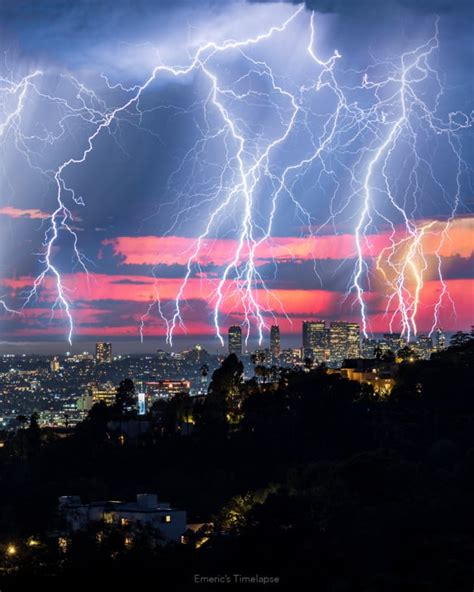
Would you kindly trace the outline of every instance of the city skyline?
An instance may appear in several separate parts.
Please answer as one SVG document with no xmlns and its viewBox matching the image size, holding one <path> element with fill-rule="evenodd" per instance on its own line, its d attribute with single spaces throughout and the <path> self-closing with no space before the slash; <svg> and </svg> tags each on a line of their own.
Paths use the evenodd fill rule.
<svg viewBox="0 0 474 592">
<path fill-rule="evenodd" d="M 301 321 L 299 329 L 291 333 L 282 333 L 279 325 L 272 325 L 265 333 L 261 344 L 254 338 L 249 340 L 247 346 L 242 336 L 242 327 L 233 325 L 226 329 L 226 343 L 222 346 L 216 345 L 215 340 L 206 340 L 206 336 L 178 339 L 174 347 L 168 347 L 160 340 L 149 340 L 144 343 L 140 343 L 133 339 L 126 341 L 120 340 L 106 341 L 102 339 L 98 341 L 84 340 L 79 340 L 70 345 L 62 341 L 50 342 L 34 342 L 10 343 L 0 342 L 0 355 L 20 355 L 24 354 L 53 355 L 74 355 L 87 353 L 97 357 L 97 345 L 110 346 L 116 355 L 154 355 L 158 351 L 172 352 L 188 351 L 198 346 L 204 347 L 210 354 L 223 355 L 229 352 L 229 346 L 228 331 L 234 327 L 240 329 L 240 346 L 242 354 L 265 349 L 272 351 L 272 330 L 277 330 L 279 348 L 281 352 L 286 349 L 300 348 L 304 353 L 304 349 L 313 349 L 325 345 L 308 345 L 305 341 L 305 325 L 325 324 L 325 334 L 322 338 L 326 343 L 330 338 L 330 332 L 331 323 L 340 324 L 357 325 L 360 332 L 360 325 L 344 320 L 330 321 L 319 319 Z M 433 343 L 437 343 L 439 331 L 448 343 L 450 336 L 463 329 L 459 328 L 454 331 L 446 331 L 438 326 L 430 338 Z M 366 339 L 359 333 L 360 343 L 382 340 L 388 335 L 401 335 L 396 332 L 385 332 L 374 334 Z M 427 333 L 420 332 L 417 336 L 412 336 L 411 342 L 415 343 L 419 337 L 429 337 Z M 472 331 L 472 324 L 466 332 Z"/>
</svg>

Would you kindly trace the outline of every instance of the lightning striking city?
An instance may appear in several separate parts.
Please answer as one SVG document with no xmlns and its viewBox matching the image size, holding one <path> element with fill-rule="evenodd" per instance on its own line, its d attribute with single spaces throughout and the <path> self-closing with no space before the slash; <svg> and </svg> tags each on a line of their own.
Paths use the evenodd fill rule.
<svg viewBox="0 0 474 592">
<path fill-rule="evenodd" d="M 455 306 L 443 276 L 441 253 L 460 203 L 463 178 L 470 170 L 464 159 L 460 134 L 472 125 L 474 116 L 457 111 L 441 117 L 440 102 L 445 88 L 433 64 L 439 45 L 438 24 L 433 23 L 433 34 L 424 42 L 398 56 L 375 61 L 362 71 L 344 69 L 344 57 L 335 49 L 328 58 L 318 56 L 317 16 L 300 6 L 279 24 L 266 28 L 258 35 L 217 42 L 209 41 L 189 51 L 190 59 L 183 65 L 157 64 L 143 83 L 130 86 L 103 78 L 109 100 L 102 98 L 98 89 L 88 88 L 69 73 L 59 74 L 65 90 L 56 94 L 44 89 L 45 72 L 38 70 L 18 79 L 10 72 L 0 79 L 0 143 L 18 151 L 54 191 L 55 207 L 45 221 L 43 249 L 38 258 L 39 271 L 17 310 L 1 299 L 0 306 L 8 313 L 16 315 L 40 297 L 42 289 L 52 293 L 51 315 L 59 308 L 66 318 L 68 342 L 72 343 L 75 328 L 74 293 L 66 284 L 56 256 L 62 236 L 69 237 L 73 264 L 88 276 L 90 262 L 82 250 L 74 212 L 88 204 L 67 180 L 69 171 L 84 166 L 102 135 L 107 133 L 120 143 L 118 128 L 131 124 L 145 133 L 144 118 L 156 108 L 142 105 L 154 84 L 193 77 L 200 79 L 202 97 L 183 113 L 201 109 L 200 136 L 185 154 L 169 181 L 173 217 L 167 234 L 196 217 L 196 240 L 187 257 L 184 276 L 172 302 L 161 301 L 159 274 L 154 272 L 154 300 L 145 308 L 138 329 L 143 340 L 147 322 L 156 307 L 170 346 L 178 328 L 185 330 L 186 291 L 191 278 L 200 276 L 202 250 L 221 236 L 232 236 L 234 245 L 212 286 L 209 302 L 216 337 L 224 344 L 222 325 L 225 302 L 239 314 L 248 340 L 254 330 L 260 343 L 271 319 L 285 314 L 284 305 L 270 287 L 271 279 L 263 275 L 260 251 L 275 242 L 274 230 L 283 202 L 300 222 L 301 237 L 316 238 L 330 228 L 350 227 L 354 237 L 354 270 L 347 283 L 346 297 L 358 310 L 364 336 L 371 334 L 368 304 L 374 283 L 385 293 L 385 312 L 390 330 L 399 329 L 408 340 L 418 332 L 417 320 L 425 278 L 431 264 L 423 246 L 428 235 L 434 237 L 437 280 L 441 287 L 434 311 L 431 332 L 439 325 L 441 311 L 446 305 Z M 273 47 L 304 30 L 305 40 L 298 71 L 292 73 L 276 66 L 272 57 Z M 55 132 L 31 133 L 24 124 L 35 101 L 43 101 L 59 114 Z M 449 152 L 454 162 L 452 187 L 446 189 L 433 168 L 431 142 Z M 443 221 L 423 221 L 423 194 L 427 187 L 440 193 L 449 210 Z M 55 167 L 44 166 L 42 153 L 51 146 L 59 146 L 73 128 L 76 148 L 64 158 L 56 157 Z M 378 229 L 388 230 L 389 244 L 373 253 L 370 236 Z M 204 182 L 195 171 L 198 166 L 209 170 Z M 315 283 L 320 278 L 315 263 Z"/>
</svg>

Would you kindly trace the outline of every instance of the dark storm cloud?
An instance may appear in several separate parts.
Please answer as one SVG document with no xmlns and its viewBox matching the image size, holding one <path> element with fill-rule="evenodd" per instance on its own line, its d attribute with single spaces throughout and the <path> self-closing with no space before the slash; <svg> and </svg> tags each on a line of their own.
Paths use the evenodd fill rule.
<svg viewBox="0 0 474 592">
<path fill-rule="evenodd" d="M 474 278 L 474 253 L 469 257 L 462 257 L 458 255 L 450 257 L 444 259 L 442 269 L 443 267 L 443 277 L 446 279 L 467 279 Z M 433 258 L 432 264 L 436 264 L 436 262 Z"/>
<path fill-rule="evenodd" d="M 67 55 L 73 61 L 80 61 L 81 53 L 111 39 L 121 42 L 136 42 L 138 36 L 144 32 L 151 34 L 164 29 L 172 22 L 181 20 L 184 25 L 193 20 L 193 16 L 207 9 L 218 10 L 234 1 L 209 0 L 73 0 L 0 0 L 0 37 L 2 44 L 23 54 L 38 59 L 43 53 L 54 60 L 62 60 Z"/>
<path fill-rule="evenodd" d="M 305 5 L 309 9 L 324 13 L 346 14 L 357 15 L 362 18 L 366 18 L 368 14 L 377 15 L 384 12 L 395 11 L 401 9 L 408 9 L 415 12 L 432 14 L 468 12 L 472 11 L 472 0 L 357 0 L 305 0 Z M 269 3 L 276 0 L 249 0 L 250 2 L 261 3 Z M 293 4 L 300 4 L 302 0 L 281 0 Z"/>
</svg>

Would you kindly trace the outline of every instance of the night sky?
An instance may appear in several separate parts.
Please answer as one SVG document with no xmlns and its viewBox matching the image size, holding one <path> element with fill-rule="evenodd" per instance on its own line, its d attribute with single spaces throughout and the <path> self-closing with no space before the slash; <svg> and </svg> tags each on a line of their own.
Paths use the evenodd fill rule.
<svg viewBox="0 0 474 592">
<path fill-rule="evenodd" d="M 368 109 L 374 93 L 360 87 L 364 70 L 372 81 L 384 76 L 402 53 L 418 47 L 434 36 L 437 14 L 439 47 L 430 56 L 429 80 L 412 83 L 439 122 L 450 120 L 456 130 L 454 140 L 430 130 L 422 108 L 412 102 L 414 126 L 401 134 L 386 171 L 378 166 L 371 182 L 373 212 L 365 224 L 362 244 L 364 301 L 369 333 L 399 329 L 403 323 L 386 282 L 396 285 L 385 266 L 385 283 L 376 263 L 394 241 L 400 244 L 394 257 L 399 265 L 413 246 L 406 238 L 405 211 L 413 228 L 427 227 L 413 261 L 424 269 L 415 321 L 418 332 L 429 331 L 436 323 L 447 331 L 470 328 L 473 316 L 474 276 L 471 163 L 473 154 L 472 118 L 474 89 L 471 1 L 386 2 L 310 0 L 283 32 L 242 52 L 234 49 L 211 58 L 208 65 L 225 91 L 222 99 L 246 142 L 242 160 L 248 167 L 284 129 L 292 115 L 289 97 L 270 86 L 269 67 L 278 87 L 298 96 L 315 81 L 318 72 L 308 53 L 311 10 L 315 10 L 315 50 L 323 61 L 339 52 L 334 71 L 352 107 Z M 103 337 L 131 351 L 165 346 L 166 333 L 184 277 L 190 275 L 180 299 L 181 322 L 175 323 L 175 345 L 179 347 L 200 341 L 212 349 L 219 347 L 213 318 L 217 286 L 236 251 L 245 208 L 244 198 L 237 197 L 222 210 L 189 267 L 189 259 L 215 208 L 225 200 L 238 178 L 237 145 L 211 101 L 209 80 L 197 70 L 178 78 L 165 73 L 150 84 L 139 100 L 98 134 L 85 161 L 64 170 L 63 199 L 70 213 L 69 232 L 61 229 L 50 254 L 59 271 L 74 324 L 73 339 L 76 347 Z M 120 1 L 0 0 L 0 81 L 0 141 L 0 299 L 19 315 L 0 310 L 0 338 L 4 347 L 68 349 L 68 319 L 57 297 L 54 274 L 47 273 L 35 297 L 22 307 L 35 279 L 43 270 L 51 217 L 58 205 L 54 173 L 68 158 L 80 158 L 103 115 L 124 104 L 157 64 L 186 65 L 202 43 L 254 37 L 282 24 L 299 8 L 297 2 L 191 1 Z M 374 112 L 372 122 L 350 139 L 356 124 L 347 117 L 338 124 L 338 137 L 320 160 L 289 177 L 275 213 L 270 236 L 257 247 L 252 295 L 267 325 L 278 321 L 291 344 L 298 343 L 303 318 L 361 320 L 361 310 L 352 284 L 357 266 L 356 230 L 363 203 L 363 174 L 389 121 L 398 117 L 393 104 Z M 325 88 L 304 99 L 291 137 L 276 148 L 252 199 L 252 221 L 255 240 L 260 241 L 272 212 L 270 200 L 285 168 L 310 156 L 337 108 L 333 94 Z M 248 257 L 248 243 L 223 283 L 218 319 L 225 335 L 228 324 L 245 322 L 246 299 L 236 289 Z M 10 85 L 39 70 L 21 105 L 21 113 L 9 119 L 21 93 Z M 250 305 L 250 344 L 255 343 L 259 323 Z M 89 276 L 75 257 L 73 233 L 78 237 L 78 246 Z M 384 173 L 393 192 L 395 205 L 389 203 Z M 144 345 L 140 345 L 139 327 L 149 308 L 144 324 Z M 380 92 L 383 101 L 392 92 L 389 85 Z M 414 290 L 411 275 L 406 300 Z M 154 301 L 159 294 L 162 317 Z"/>
</svg>

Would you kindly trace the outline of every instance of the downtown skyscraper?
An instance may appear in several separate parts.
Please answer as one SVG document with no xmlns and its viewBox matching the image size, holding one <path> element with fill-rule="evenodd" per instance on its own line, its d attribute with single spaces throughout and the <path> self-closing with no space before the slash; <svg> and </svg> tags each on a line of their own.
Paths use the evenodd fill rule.
<svg viewBox="0 0 474 592">
<path fill-rule="evenodd" d="M 239 358 L 242 354 L 242 331 L 240 326 L 236 325 L 231 325 L 228 330 L 228 350 L 229 354 L 236 354 Z"/>
<path fill-rule="evenodd" d="M 325 322 L 320 320 L 316 321 L 304 321 L 302 328 L 303 352 L 304 358 L 309 358 L 320 363 L 324 361 L 325 357 L 325 353 L 327 346 Z"/>
<path fill-rule="evenodd" d="M 281 352 L 281 346 L 280 329 L 278 325 L 272 325 L 270 331 L 270 350 L 272 358 L 276 361 L 279 357 Z"/>
<path fill-rule="evenodd" d="M 345 358 L 359 358 L 361 355 L 360 332 L 360 327 L 357 323 L 342 321 L 335 321 L 330 324 L 329 335 L 330 365 L 337 367 L 341 366 Z"/>
</svg>

